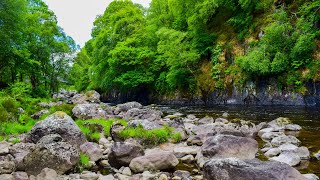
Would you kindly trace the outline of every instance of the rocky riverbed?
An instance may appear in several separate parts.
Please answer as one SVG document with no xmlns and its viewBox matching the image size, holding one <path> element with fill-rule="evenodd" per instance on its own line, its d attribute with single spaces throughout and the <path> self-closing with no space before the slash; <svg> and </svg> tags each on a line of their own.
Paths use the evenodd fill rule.
<svg viewBox="0 0 320 180">
<path fill-rule="evenodd" d="M 30 132 L 19 136 L 19 143 L 9 140 L 0 142 L 0 180 L 47 180 L 52 179 L 71 180 L 75 179 L 92 180 L 107 180 L 118 179 L 122 180 L 149 179 L 197 180 L 206 179 L 240 180 L 255 179 L 268 180 L 272 179 L 285 180 L 294 179 L 298 180 L 311 179 L 319 179 L 315 174 L 302 174 L 294 168 L 308 160 L 311 156 L 307 147 L 301 146 L 301 141 L 293 135 L 303 129 L 298 125 L 293 123 L 287 118 L 279 117 L 272 121 L 255 124 L 250 121 L 229 119 L 227 113 L 218 118 L 206 116 L 201 118 L 191 114 L 171 113 L 164 114 L 157 105 L 144 106 L 136 102 L 130 102 L 113 106 L 100 102 L 100 95 L 95 91 L 79 94 L 75 92 L 62 91 L 54 96 L 55 102 L 39 104 L 45 109 L 32 116 L 38 117 L 49 112 L 45 108 L 64 103 L 74 104 L 72 118 L 63 112 L 58 111 L 35 124 Z M 178 139 L 169 138 L 167 142 L 159 144 L 142 141 L 143 137 L 129 138 L 121 138 L 120 133 L 123 129 L 142 126 L 145 130 L 154 130 L 165 127 L 173 128 L 173 134 L 180 134 Z M 126 126 L 116 123 L 111 126 L 109 138 L 104 132 L 103 127 L 95 127 L 101 130 L 100 138 L 95 142 L 90 142 L 75 122 L 75 118 L 84 120 L 89 119 L 122 119 L 126 121 Z M 86 167 L 79 168 L 79 162 L 84 155 L 89 158 Z M 258 159 L 262 154 L 267 158 L 263 161 Z"/>
</svg>

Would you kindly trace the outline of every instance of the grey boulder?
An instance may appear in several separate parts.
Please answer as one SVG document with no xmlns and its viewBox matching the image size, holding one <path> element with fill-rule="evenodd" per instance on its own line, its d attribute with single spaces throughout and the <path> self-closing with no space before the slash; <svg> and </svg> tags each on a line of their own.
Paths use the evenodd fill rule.
<svg viewBox="0 0 320 180">
<path fill-rule="evenodd" d="M 42 169 L 47 168 L 53 169 L 59 174 L 63 174 L 69 170 L 73 168 L 73 167 L 79 160 L 79 156 L 80 156 L 79 152 L 77 148 L 71 145 L 66 142 L 56 142 L 57 138 L 57 135 L 51 135 L 45 136 L 36 145 L 35 149 L 25 156 L 23 160 L 23 170 L 31 175 L 36 175 L 40 174 Z"/>
<path fill-rule="evenodd" d="M 204 171 L 204 179 L 217 180 L 267 180 L 306 180 L 297 170 L 293 168 L 288 165 L 278 162 L 272 161 L 268 161 L 264 162 L 256 159 L 250 160 L 242 160 L 234 158 L 228 158 L 224 159 L 214 159 L 204 164 L 203 173 Z"/>
<path fill-rule="evenodd" d="M 131 170 L 135 172 L 136 173 L 151 170 L 155 171 L 156 170 L 163 170 L 170 169 L 176 167 L 176 164 L 177 166 L 179 162 L 178 160 L 173 153 L 169 152 L 153 152 L 155 153 L 151 153 L 144 156 L 139 157 L 132 159 L 132 160 L 129 166 Z"/>
<path fill-rule="evenodd" d="M 137 157 L 142 156 L 144 155 L 144 151 L 142 147 L 139 145 L 134 144 L 130 143 L 117 142 L 113 144 L 110 150 L 110 152 L 108 156 L 109 160 L 109 162 L 112 167 L 119 168 L 123 166 L 127 166 L 130 164 L 131 160 Z"/>
<path fill-rule="evenodd" d="M 87 141 L 84 134 L 83 134 L 79 128 L 70 116 L 63 112 L 59 111 L 47 117 L 46 119 L 35 124 L 28 136 L 27 138 L 28 142 L 36 143 L 44 136 L 51 134 L 59 134 L 63 139 L 65 141 L 72 145 L 74 145 L 78 147 Z"/>
<path fill-rule="evenodd" d="M 202 153 L 204 157 L 211 158 L 223 158 L 234 157 L 242 159 L 253 159 L 258 151 L 258 145 L 257 141 L 251 138 L 234 136 L 230 135 L 223 135 L 219 134 L 215 136 L 206 140 L 202 146 L 201 149 L 201 153 Z"/>
</svg>

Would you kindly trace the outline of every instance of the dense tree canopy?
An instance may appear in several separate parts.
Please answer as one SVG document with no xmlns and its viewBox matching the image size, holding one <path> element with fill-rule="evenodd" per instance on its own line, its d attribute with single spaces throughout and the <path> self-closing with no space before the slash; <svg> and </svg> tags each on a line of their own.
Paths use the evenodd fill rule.
<svg viewBox="0 0 320 180">
<path fill-rule="evenodd" d="M 225 89 L 231 86 L 241 86 L 250 81 L 256 81 L 262 78 L 275 78 L 279 83 L 280 87 L 288 87 L 301 93 L 305 93 L 305 83 L 319 80 L 319 55 L 317 55 L 320 23 L 320 1 L 312 0 L 307 1 L 239 0 L 152 0 L 150 8 L 146 9 L 128 0 L 117 0 L 112 2 L 103 15 L 96 19 L 92 33 L 92 38 L 81 51 L 78 55 L 73 69 L 76 79 L 83 79 L 82 82 L 75 81 L 79 90 L 90 88 L 98 89 L 102 92 L 125 96 L 143 91 L 155 96 L 164 95 L 180 95 L 190 97 L 194 95 L 206 96 L 212 91 Z"/>
<path fill-rule="evenodd" d="M 59 87 L 59 83 L 62 79 L 66 79 L 66 72 L 70 65 L 71 55 L 74 51 L 76 47 L 74 42 L 70 37 L 66 36 L 62 29 L 57 25 L 57 21 L 53 12 L 49 10 L 46 4 L 40 0 L 4 0 L 0 2 L 0 40 L 1 44 L 0 49 L 0 82 L 3 84 L 10 84 L 19 81 L 30 82 L 36 95 L 46 95 L 50 92 L 57 91 Z"/>
</svg>

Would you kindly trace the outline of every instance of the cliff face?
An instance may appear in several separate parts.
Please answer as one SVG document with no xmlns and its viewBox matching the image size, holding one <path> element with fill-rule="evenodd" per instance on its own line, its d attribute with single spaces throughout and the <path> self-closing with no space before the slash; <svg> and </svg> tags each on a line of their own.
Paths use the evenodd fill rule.
<svg viewBox="0 0 320 180">
<path fill-rule="evenodd" d="M 249 82 L 245 87 L 241 89 L 233 87 L 228 90 L 218 91 L 218 90 L 211 93 L 205 98 L 201 97 L 185 98 L 178 97 L 172 98 L 161 98 L 155 101 L 156 103 L 163 104 L 188 105 L 271 105 L 294 106 L 320 106 L 320 83 L 309 83 L 307 87 L 307 93 L 305 94 L 295 93 L 289 90 L 280 90 L 274 82 L 270 81 L 261 81 L 257 83 Z"/>
</svg>

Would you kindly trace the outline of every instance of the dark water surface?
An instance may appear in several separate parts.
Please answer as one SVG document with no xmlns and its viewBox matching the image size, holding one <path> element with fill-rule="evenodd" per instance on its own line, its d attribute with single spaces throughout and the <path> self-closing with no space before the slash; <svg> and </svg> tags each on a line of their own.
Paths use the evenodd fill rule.
<svg viewBox="0 0 320 180">
<path fill-rule="evenodd" d="M 166 113 L 170 113 L 179 112 L 185 114 L 193 114 L 200 118 L 206 116 L 210 116 L 214 118 L 222 117 L 222 113 L 226 112 L 230 115 L 226 118 L 230 120 L 235 119 L 240 119 L 247 120 L 253 122 L 257 124 L 261 122 L 268 122 L 275 119 L 279 117 L 288 117 L 293 123 L 298 124 L 303 128 L 296 136 L 302 143 L 302 146 L 308 147 L 310 152 L 311 156 L 316 152 L 320 151 L 320 108 L 300 107 L 276 106 L 224 106 L 204 107 L 198 106 L 178 107 L 174 107 L 162 106 L 161 109 Z M 306 161 L 302 163 L 299 167 L 296 167 L 300 172 L 305 173 L 312 173 L 320 175 L 320 160 L 318 160 L 313 157 L 311 157 L 310 161 Z"/>
</svg>

